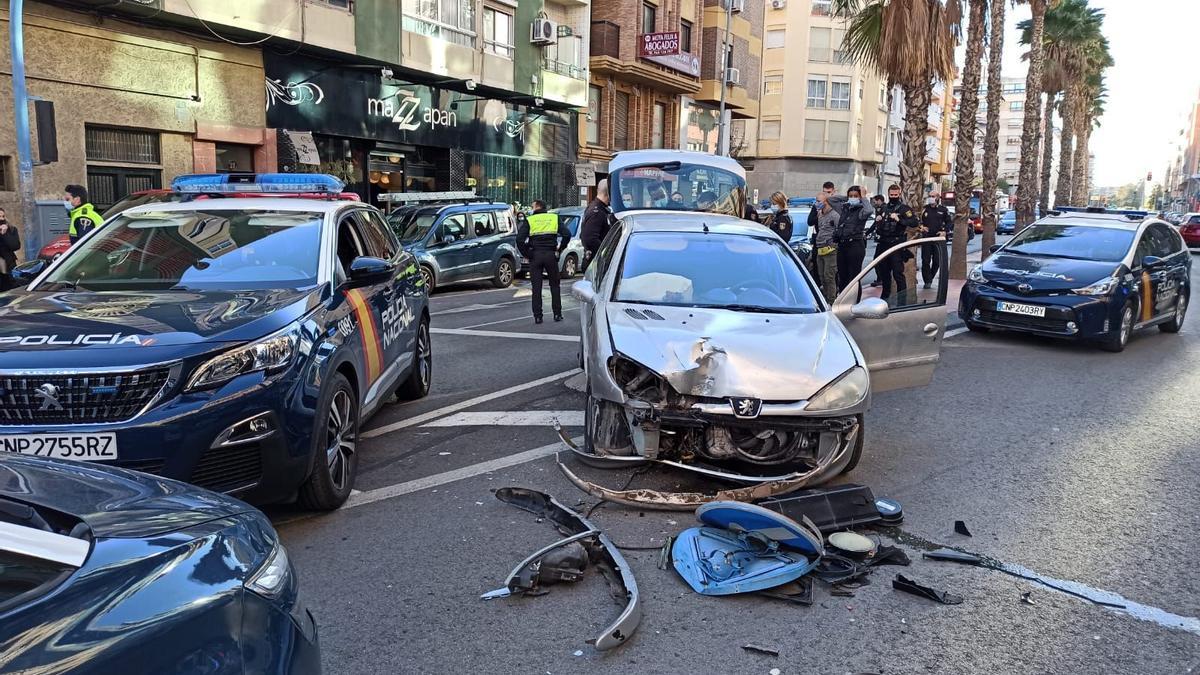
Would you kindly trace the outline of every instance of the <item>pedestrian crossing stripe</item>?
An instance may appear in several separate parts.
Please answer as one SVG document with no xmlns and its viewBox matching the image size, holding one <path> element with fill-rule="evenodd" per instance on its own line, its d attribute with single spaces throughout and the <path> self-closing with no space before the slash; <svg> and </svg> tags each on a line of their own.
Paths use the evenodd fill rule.
<svg viewBox="0 0 1200 675">
<path fill-rule="evenodd" d="M 376 322 L 368 300 L 360 288 L 347 291 L 347 298 L 353 308 L 360 327 L 359 333 L 362 343 L 363 351 L 367 372 L 368 384 L 373 384 L 379 377 L 382 371 L 383 357 L 382 346 Z"/>
</svg>

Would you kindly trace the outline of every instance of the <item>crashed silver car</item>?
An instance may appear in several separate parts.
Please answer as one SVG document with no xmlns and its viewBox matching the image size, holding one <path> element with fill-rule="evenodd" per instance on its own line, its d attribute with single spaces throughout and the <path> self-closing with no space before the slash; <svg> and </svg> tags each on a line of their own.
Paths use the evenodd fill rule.
<svg viewBox="0 0 1200 675">
<path fill-rule="evenodd" d="M 683 508 L 714 498 L 752 500 L 824 482 L 855 467 L 863 451 L 864 415 L 875 392 L 929 383 L 938 360 L 946 318 L 945 274 L 934 289 L 910 289 L 885 299 L 873 296 L 864 279 L 874 276 L 869 266 L 830 304 L 821 298 L 818 287 L 792 249 L 764 226 L 738 218 L 746 185 L 739 165 L 725 158 L 675 151 L 639 151 L 618 155 L 609 167 L 614 206 L 621 218 L 612 228 L 573 294 L 581 301 L 582 352 L 587 394 L 584 446 L 573 448 L 578 458 L 593 466 L 612 467 L 655 462 L 750 486 L 713 495 L 675 494 L 669 498 L 647 491 L 616 492 L 582 481 L 564 466 L 565 473 L 582 488 L 609 500 Z M 909 241 L 891 250 L 906 258 L 923 244 L 945 245 L 941 238 Z M 690 210 L 658 203 L 663 192 L 683 194 Z"/>
</svg>

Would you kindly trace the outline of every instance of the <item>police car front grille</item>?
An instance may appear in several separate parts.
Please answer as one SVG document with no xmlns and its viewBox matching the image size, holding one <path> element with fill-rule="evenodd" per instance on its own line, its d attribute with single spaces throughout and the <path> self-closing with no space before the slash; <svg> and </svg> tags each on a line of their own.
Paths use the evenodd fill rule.
<svg viewBox="0 0 1200 675">
<path fill-rule="evenodd" d="M 43 425 L 109 423 L 125 421 L 135 416 L 155 399 L 171 379 L 171 367 L 163 367 L 133 372 L 113 373 L 83 373 L 40 375 L 0 375 L 0 425 Z"/>
</svg>

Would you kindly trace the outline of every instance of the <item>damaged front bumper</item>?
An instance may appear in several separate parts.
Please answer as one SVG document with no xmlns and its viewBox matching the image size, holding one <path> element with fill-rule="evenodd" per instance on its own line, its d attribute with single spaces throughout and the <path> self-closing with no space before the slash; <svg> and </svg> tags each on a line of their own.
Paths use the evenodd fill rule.
<svg viewBox="0 0 1200 675">
<path fill-rule="evenodd" d="M 642 616 L 640 594 L 631 569 L 616 546 L 607 536 L 584 517 L 563 505 L 549 495 L 525 488 L 510 487 L 497 490 L 494 495 L 500 500 L 543 518 L 549 519 L 566 538 L 542 548 L 519 563 L 507 579 L 504 587 L 482 595 L 484 599 L 503 597 L 530 589 L 535 566 L 549 553 L 575 543 L 583 545 L 587 552 L 590 563 L 600 565 L 610 583 L 620 583 L 619 596 L 625 604 L 618 617 L 595 638 L 586 641 L 599 650 L 613 649 L 627 641 L 639 624 Z"/>
</svg>

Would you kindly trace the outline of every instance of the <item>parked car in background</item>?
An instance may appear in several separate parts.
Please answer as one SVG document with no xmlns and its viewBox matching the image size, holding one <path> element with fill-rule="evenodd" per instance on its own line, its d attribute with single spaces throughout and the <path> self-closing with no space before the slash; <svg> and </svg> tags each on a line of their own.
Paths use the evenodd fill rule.
<svg viewBox="0 0 1200 675">
<path fill-rule="evenodd" d="M 551 210 L 552 213 L 556 213 L 571 233 L 571 239 L 559 259 L 559 265 L 561 278 L 566 279 L 573 278 L 581 268 L 585 250 L 579 235 L 581 219 L 586 207 L 565 207 Z M 528 270 L 529 260 L 522 256 L 521 261 L 521 270 Z M 524 271 L 520 274 L 524 276 Z"/>
<path fill-rule="evenodd" d="M 1189 249 L 1200 248 L 1200 213 L 1189 213 L 1180 217 L 1178 225 L 1180 233 Z"/>
<path fill-rule="evenodd" d="M 405 249 L 417 256 L 420 272 L 430 292 L 444 285 L 467 282 L 490 281 L 497 288 L 509 287 L 522 267 L 522 257 L 516 246 L 516 226 L 509 204 L 487 201 L 458 201 L 453 203 L 439 202 L 402 207 L 389 214 L 388 220 Z"/>
<path fill-rule="evenodd" d="M 268 518 L 242 501 L 178 482 L 116 468 L 67 460 L 0 453 L 0 623 L 3 643 L 0 670 L 6 673 L 270 673 L 304 675 L 322 672 L 316 621 L 303 600 L 297 575 Z"/>
<path fill-rule="evenodd" d="M 1016 220 L 1016 210 L 1010 210 L 1003 213 L 997 221 L 997 234 L 1012 234 L 1015 232 Z"/>
</svg>

